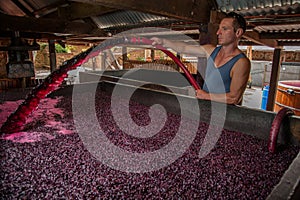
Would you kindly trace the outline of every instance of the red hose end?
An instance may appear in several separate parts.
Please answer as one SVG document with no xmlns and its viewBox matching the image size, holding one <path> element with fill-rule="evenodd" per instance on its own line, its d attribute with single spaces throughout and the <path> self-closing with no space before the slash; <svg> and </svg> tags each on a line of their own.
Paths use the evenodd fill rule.
<svg viewBox="0 0 300 200">
<path fill-rule="evenodd" d="M 275 146 L 277 145 L 269 144 L 268 147 L 269 152 L 273 154 L 275 153 Z"/>
<path fill-rule="evenodd" d="M 281 124 L 283 120 L 286 116 L 293 115 L 294 113 L 291 109 L 283 107 L 278 113 L 277 113 L 272 123 L 270 132 L 269 139 L 268 148 L 269 152 L 274 153 L 275 153 L 277 140 L 280 129 Z"/>
</svg>

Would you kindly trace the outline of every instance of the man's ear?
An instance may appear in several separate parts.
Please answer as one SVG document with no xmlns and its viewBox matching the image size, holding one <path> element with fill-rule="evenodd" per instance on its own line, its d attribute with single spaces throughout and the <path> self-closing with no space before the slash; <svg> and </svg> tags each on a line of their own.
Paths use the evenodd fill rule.
<svg viewBox="0 0 300 200">
<path fill-rule="evenodd" d="M 243 34 L 243 29 L 242 28 L 238 28 L 236 32 L 236 36 L 239 37 L 241 37 Z"/>
</svg>

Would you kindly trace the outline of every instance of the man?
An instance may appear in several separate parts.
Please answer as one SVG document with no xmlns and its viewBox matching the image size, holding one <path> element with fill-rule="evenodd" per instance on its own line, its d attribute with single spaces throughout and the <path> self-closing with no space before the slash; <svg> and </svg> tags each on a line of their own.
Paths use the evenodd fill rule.
<svg viewBox="0 0 300 200">
<path fill-rule="evenodd" d="M 186 54 L 192 54 L 198 56 L 209 55 L 208 60 L 205 78 L 205 82 L 202 89 L 196 90 L 196 97 L 200 99 L 210 100 L 232 104 L 241 104 L 243 94 L 246 88 L 250 72 L 251 65 L 249 60 L 238 47 L 238 42 L 246 30 L 246 21 L 241 15 L 231 12 L 222 20 L 217 31 L 218 43 L 220 46 L 216 47 L 210 44 L 199 46 L 189 46 L 182 42 L 175 42 L 164 39 L 156 38 L 157 37 L 152 38 L 153 42 L 153 45 L 158 44 L 162 45 L 165 47 L 171 48 L 178 52 Z"/>
</svg>

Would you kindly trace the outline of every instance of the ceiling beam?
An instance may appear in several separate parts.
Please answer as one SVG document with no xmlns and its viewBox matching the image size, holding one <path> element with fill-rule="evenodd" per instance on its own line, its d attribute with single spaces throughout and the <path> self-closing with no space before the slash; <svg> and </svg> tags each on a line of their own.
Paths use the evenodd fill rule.
<svg viewBox="0 0 300 200">
<path fill-rule="evenodd" d="M 259 37 L 259 33 L 254 31 L 245 31 L 247 32 L 243 35 L 243 39 L 244 38 L 253 42 L 257 44 L 258 44 L 274 48 L 278 47 L 278 44 L 276 40 L 270 39 L 262 39 Z"/>
<path fill-rule="evenodd" d="M 165 16 L 167 17 L 185 20 L 200 23 L 206 23 L 209 21 L 210 13 L 212 6 L 211 2 L 208 0 L 173 0 L 171 1 L 153 0 L 138 1 L 134 0 L 71 0 L 84 3 L 96 4 L 118 9 L 130 10 L 134 10 L 146 13 Z"/>
<path fill-rule="evenodd" d="M 247 19 L 245 16 L 245 18 L 249 24 L 255 27 L 256 26 L 273 26 L 290 25 L 298 25 L 300 21 L 300 17 L 296 17 L 296 16 L 288 18 L 280 19 L 271 18 L 263 20 L 255 19 Z"/>
<path fill-rule="evenodd" d="M 57 12 L 57 16 L 62 17 L 69 20 L 73 20 L 85 18 L 93 16 L 101 15 L 118 10 L 116 9 L 107 7 L 99 5 L 95 5 L 83 3 L 71 2 L 69 6 L 59 7 L 58 8 Z"/>
<path fill-rule="evenodd" d="M 88 34 L 107 35 L 103 31 L 97 28 L 97 29 L 86 23 L 78 22 L 72 22 L 61 19 L 60 20 L 54 19 L 41 18 L 27 17 L 12 16 L 3 14 L 0 13 L 0 19 L 1 23 L 0 30 L 5 31 L 16 31 L 31 32 L 50 33 L 73 34 Z"/>
<path fill-rule="evenodd" d="M 296 32 L 272 32 L 264 33 L 260 33 L 260 38 L 263 39 L 300 39 L 300 35 L 298 31 Z"/>
<path fill-rule="evenodd" d="M 20 37 L 26 39 L 44 39 L 44 38 L 56 40 L 63 40 L 67 37 L 61 36 L 56 36 L 52 34 L 45 33 L 41 33 L 25 32 L 20 32 Z M 0 38 L 5 38 L 10 39 L 14 34 L 13 32 L 9 31 L 0 31 Z"/>
<path fill-rule="evenodd" d="M 28 16 L 34 17 L 34 13 L 33 15 L 32 12 L 25 7 L 19 0 L 12 0 L 12 2 Z"/>
<path fill-rule="evenodd" d="M 279 46 L 300 46 L 300 41 L 278 41 Z"/>
<path fill-rule="evenodd" d="M 56 2 L 41 8 L 38 10 L 36 10 L 32 13 L 37 17 L 42 17 L 47 15 L 57 10 L 57 7 L 59 7 L 67 5 L 65 0 L 60 0 L 56 1 Z"/>
</svg>

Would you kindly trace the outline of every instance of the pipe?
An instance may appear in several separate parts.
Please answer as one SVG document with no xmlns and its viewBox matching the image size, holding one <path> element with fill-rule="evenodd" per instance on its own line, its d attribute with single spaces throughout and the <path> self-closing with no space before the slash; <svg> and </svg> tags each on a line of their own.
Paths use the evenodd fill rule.
<svg viewBox="0 0 300 200">
<path fill-rule="evenodd" d="M 152 45 L 152 41 L 148 39 L 142 38 L 119 38 L 117 39 L 107 40 L 96 47 L 92 47 L 86 51 L 74 57 L 66 62 L 58 69 L 54 71 L 29 93 L 22 104 L 19 105 L 15 112 L 10 115 L 0 129 L 0 133 L 5 133 L 7 134 L 21 131 L 26 122 L 26 119 L 31 112 L 37 107 L 41 99 L 45 98 L 48 94 L 57 89 L 62 83 L 67 76 L 67 72 L 74 69 L 88 61 L 89 59 L 94 57 L 98 55 L 102 50 L 108 49 L 116 45 L 129 43 L 134 44 L 145 44 Z M 196 90 L 200 88 L 198 84 L 190 73 L 186 68 L 182 62 L 172 53 L 159 45 L 153 46 L 161 50 L 174 60 L 175 63 L 183 70 L 187 77 L 189 81 Z"/>
<path fill-rule="evenodd" d="M 271 126 L 269 138 L 268 147 L 269 152 L 274 153 L 275 153 L 275 151 L 278 135 L 280 128 L 281 125 L 284 118 L 290 115 L 292 115 L 295 113 L 290 109 L 285 107 L 280 110 L 279 110 L 274 119 Z"/>
<path fill-rule="evenodd" d="M 200 89 L 200 87 L 198 83 L 196 81 L 191 74 L 180 60 L 179 58 L 174 55 L 174 54 L 167 50 L 161 45 L 155 45 L 154 47 L 161 50 L 162 51 L 172 59 L 184 72 L 187 77 L 187 78 L 191 84 L 194 88 L 196 90 Z M 131 41 L 131 43 L 145 44 L 152 45 L 153 41 L 149 39 L 143 38 L 132 38 Z"/>
<path fill-rule="evenodd" d="M 38 105 L 41 99 L 45 98 L 48 94 L 57 89 L 62 83 L 67 76 L 67 71 L 74 69 L 79 66 L 83 63 L 84 59 L 91 50 L 91 49 L 78 55 L 68 61 L 57 70 L 53 72 L 48 76 L 37 86 L 29 93 L 25 99 L 11 115 L 7 119 L 4 123 L 1 128 L 1 133 L 11 133 L 18 132 L 22 130 L 28 116 Z"/>
</svg>

